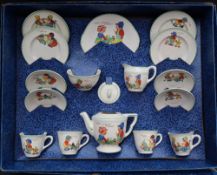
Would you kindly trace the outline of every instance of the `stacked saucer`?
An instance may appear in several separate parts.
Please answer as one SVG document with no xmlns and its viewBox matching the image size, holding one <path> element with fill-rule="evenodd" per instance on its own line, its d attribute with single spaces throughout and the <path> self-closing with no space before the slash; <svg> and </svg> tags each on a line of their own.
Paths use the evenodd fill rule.
<svg viewBox="0 0 217 175">
<path fill-rule="evenodd" d="M 49 60 L 54 58 L 64 64 L 67 60 L 69 53 L 69 48 L 68 44 L 69 38 L 69 30 L 68 26 L 63 18 L 56 13 L 52 11 L 46 10 L 39 10 L 34 12 L 27 16 L 23 23 L 22 28 L 23 39 L 22 44 L 22 53 L 24 58 L 29 65 L 31 64 L 40 58 L 44 60 Z"/>
<path fill-rule="evenodd" d="M 186 13 L 181 11 L 170 11 L 163 14 L 156 19 L 153 24 L 150 31 L 150 38 L 151 42 L 150 53 L 152 61 L 156 65 L 168 58 L 172 60 L 182 59 L 185 62 L 190 65 L 193 63 L 197 51 L 197 47 L 195 39 L 197 31 L 196 30 L 196 25 L 192 17 Z"/>
<path fill-rule="evenodd" d="M 166 71 L 165 71 L 159 75 L 158 75 L 156 79 L 155 78 L 154 87 L 155 89 L 158 94 L 155 98 L 154 102 L 155 108 L 159 111 L 168 106 L 173 107 L 181 107 L 187 111 L 190 111 L 194 106 L 195 102 L 195 98 L 191 91 L 193 88 L 195 83 L 193 75 L 187 71 L 180 69 L 171 69 Z"/>
<path fill-rule="evenodd" d="M 26 87 L 29 92 L 27 96 L 25 98 L 25 106 L 28 111 L 31 112 L 40 106 L 47 107 L 55 106 L 61 110 L 64 111 L 67 105 L 67 102 L 65 98 L 65 97 L 61 94 L 66 92 L 67 87 L 66 83 L 63 77 L 59 74 L 53 71 L 49 70 L 40 70 L 32 72 L 26 79 L 25 83 Z"/>
</svg>

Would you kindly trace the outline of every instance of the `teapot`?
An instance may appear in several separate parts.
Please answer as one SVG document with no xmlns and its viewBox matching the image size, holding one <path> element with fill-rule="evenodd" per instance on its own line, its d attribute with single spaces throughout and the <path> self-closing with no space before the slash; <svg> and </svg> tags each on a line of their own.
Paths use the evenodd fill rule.
<svg viewBox="0 0 217 175">
<path fill-rule="evenodd" d="M 133 128 L 137 121 L 138 114 L 134 113 L 122 114 L 118 112 L 112 113 L 100 112 L 94 115 L 91 120 L 89 116 L 86 112 L 81 112 L 80 114 L 83 119 L 85 123 L 85 125 L 88 131 L 95 139 L 99 144 L 100 145 L 96 148 L 98 152 L 107 153 L 116 153 L 121 151 L 121 147 L 119 145 L 123 140 L 125 138 L 132 132 Z M 126 130 L 128 117 L 129 118 L 132 117 L 133 119 L 132 123 L 131 123 L 129 128 L 127 132 Z"/>
</svg>

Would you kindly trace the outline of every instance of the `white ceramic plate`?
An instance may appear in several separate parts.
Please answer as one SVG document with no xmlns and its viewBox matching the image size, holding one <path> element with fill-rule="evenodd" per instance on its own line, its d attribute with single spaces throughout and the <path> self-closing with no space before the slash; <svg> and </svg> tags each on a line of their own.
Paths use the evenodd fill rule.
<svg viewBox="0 0 217 175">
<path fill-rule="evenodd" d="M 150 38 L 152 43 L 153 40 L 158 34 L 159 33 L 165 30 L 172 28 L 179 28 L 187 32 L 192 35 L 193 38 L 197 37 L 196 36 L 197 31 L 195 22 L 194 22 L 193 18 L 186 13 L 181 11 L 171 11 L 164 13 L 157 18 L 152 25 L 150 32 Z"/>
<path fill-rule="evenodd" d="M 80 44 L 84 52 L 86 52 L 93 48 L 96 45 L 101 42 L 108 44 L 116 44 L 121 42 L 126 46 L 133 52 L 136 52 L 139 46 L 140 40 L 139 36 L 132 23 L 122 16 L 115 14 L 103 14 L 93 19 L 87 26 L 83 34 L 82 35 Z"/>
<path fill-rule="evenodd" d="M 158 64 L 164 60 L 168 58 L 171 60 L 176 60 L 180 58 L 181 59 L 188 64 L 191 65 L 194 60 L 197 51 L 196 42 L 194 38 L 189 34 L 180 29 L 169 29 L 157 35 L 157 36 L 152 43 L 150 48 L 150 52 L 151 58 L 154 64 Z"/>
<path fill-rule="evenodd" d="M 59 74 L 54 71 L 48 70 L 37 70 L 28 75 L 25 82 L 26 87 L 29 92 L 37 89 L 46 88 L 54 88 L 62 92 L 63 93 L 65 93 L 67 86 L 65 81 L 63 77 Z"/>
<path fill-rule="evenodd" d="M 164 91 L 156 96 L 154 102 L 155 108 L 159 111 L 168 106 L 171 107 L 181 107 L 187 111 L 190 111 L 194 106 L 195 102 L 195 98 L 193 94 L 187 91 L 180 89 L 172 89 Z"/>
<path fill-rule="evenodd" d="M 61 33 L 62 33 L 66 40 L 68 41 L 69 39 L 69 29 L 67 24 L 63 18 L 61 16 L 54 12 L 49 10 L 37 10 L 39 11 L 34 11 L 34 12 L 27 16 L 23 23 L 22 28 L 22 33 L 24 37 L 28 32 L 30 32 L 36 28 L 44 26 L 49 27 L 55 29 Z"/>
<path fill-rule="evenodd" d="M 49 60 L 53 58 L 57 59 L 59 61 L 64 64 L 67 60 L 69 53 L 69 49 L 68 44 L 62 34 L 58 33 L 56 30 L 46 27 L 42 27 L 44 28 L 37 28 L 31 32 L 25 35 L 22 42 L 22 50 L 23 56 L 27 63 L 31 64 L 40 58 L 44 59 L 45 60 Z"/>
<path fill-rule="evenodd" d="M 32 91 L 25 97 L 25 101 L 24 101 L 26 109 L 30 112 L 31 112 L 37 108 L 37 107 L 42 106 L 46 108 L 53 106 L 55 106 L 61 110 L 64 111 L 67 105 L 67 102 L 64 96 L 59 92 L 58 91 L 47 88 L 48 89 L 44 88 L 45 89 L 40 89 Z"/>
<path fill-rule="evenodd" d="M 175 89 L 182 89 L 187 91 L 191 91 L 193 88 L 195 83 L 193 75 L 189 72 L 181 69 L 171 69 L 166 71 L 165 71 L 161 73 L 161 74 L 157 76 L 154 82 L 154 87 L 157 93 L 160 93 L 164 91 L 165 90 L 177 88 Z"/>
</svg>

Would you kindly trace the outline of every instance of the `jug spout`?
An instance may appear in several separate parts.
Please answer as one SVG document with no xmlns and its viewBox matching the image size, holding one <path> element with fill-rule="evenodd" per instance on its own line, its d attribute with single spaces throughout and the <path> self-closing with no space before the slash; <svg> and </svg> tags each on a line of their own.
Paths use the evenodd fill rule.
<svg viewBox="0 0 217 175">
<path fill-rule="evenodd" d="M 93 122 L 90 118 L 88 114 L 85 112 L 81 112 L 80 115 L 83 119 L 85 123 L 85 125 L 87 129 L 87 130 L 89 133 L 89 134 L 93 136 L 94 135 L 93 128 Z"/>
<path fill-rule="evenodd" d="M 69 69 L 68 68 L 67 73 L 69 76 L 74 76 L 74 74 L 71 69 Z"/>
<path fill-rule="evenodd" d="M 24 136 L 24 133 L 22 132 L 18 134 L 21 136 Z"/>
<path fill-rule="evenodd" d="M 130 66 L 130 65 L 123 63 L 122 66 L 124 69 Z"/>
</svg>

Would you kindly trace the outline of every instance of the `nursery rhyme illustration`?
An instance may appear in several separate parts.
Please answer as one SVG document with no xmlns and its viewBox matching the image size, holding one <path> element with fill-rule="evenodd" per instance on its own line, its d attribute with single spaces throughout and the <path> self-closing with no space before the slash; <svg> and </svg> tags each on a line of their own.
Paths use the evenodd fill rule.
<svg viewBox="0 0 217 175">
<path fill-rule="evenodd" d="M 96 31 L 97 29 L 97 36 L 95 42 L 96 43 L 102 42 L 108 44 L 116 44 L 120 42 L 122 42 L 122 41 L 124 37 L 124 22 L 122 21 L 120 21 L 115 24 L 115 29 L 113 32 L 113 34 L 112 35 L 110 31 L 111 29 L 111 28 L 114 24 L 110 23 L 102 23 L 98 25 Z"/>
</svg>

